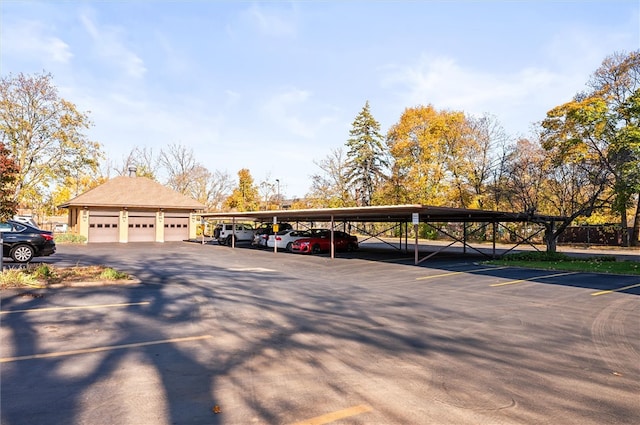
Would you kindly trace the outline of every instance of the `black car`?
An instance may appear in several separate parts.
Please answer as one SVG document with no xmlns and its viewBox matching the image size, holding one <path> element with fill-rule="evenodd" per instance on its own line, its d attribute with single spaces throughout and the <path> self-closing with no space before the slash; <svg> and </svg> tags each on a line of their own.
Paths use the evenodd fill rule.
<svg viewBox="0 0 640 425">
<path fill-rule="evenodd" d="M 51 255 L 57 251 L 52 232 L 39 229 L 26 224 L 11 220 L 6 222 L 0 222 L 0 230 L 3 243 L 3 257 L 10 257 L 16 262 L 24 263 L 31 261 L 34 257 Z"/>
</svg>

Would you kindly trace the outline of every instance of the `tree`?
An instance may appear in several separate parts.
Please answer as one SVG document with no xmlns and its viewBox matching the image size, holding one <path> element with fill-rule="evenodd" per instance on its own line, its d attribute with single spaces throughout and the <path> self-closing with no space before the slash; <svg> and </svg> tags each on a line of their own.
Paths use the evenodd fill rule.
<svg viewBox="0 0 640 425">
<path fill-rule="evenodd" d="M 255 186 L 253 178 L 248 169 L 241 169 L 238 173 L 238 185 L 232 192 L 225 202 L 225 206 L 230 209 L 236 211 L 258 211 L 260 202 L 258 188 Z"/>
<path fill-rule="evenodd" d="M 383 145 L 383 138 L 380 132 L 380 126 L 370 113 L 368 100 L 362 110 L 355 119 L 350 130 L 350 137 L 346 144 L 349 149 L 347 153 L 347 174 L 350 187 L 355 190 L 357 200 L 359 205 L 370 206 L 374 194 L 384 180 L 385 176 L 384 169 L 388 166 Z"/>
<path fill-rule="evenodd" d="M 136 172 L 136 176 L 145 177 L 149 178 L 153 180 L 157 180 L 157 174 L 160 167 L 160 159 L 155 156 L 152 148 L 143 148 L 136 146 L 130 152 L 127 156 L 123 158 L 121 166 L 114 169 L 118 175 L 128 175 L 131 168 L 135 166 Z"/>
<path fill-rule="evenodd" d="M 74 104 L 60 97 L 50 74 L 29 76 L 21 73 L 16 76 L 10 75 L 0 80 L 0 139 L 7 147 L 20 170 L 15 184 L 14 201 L 27 206 L 41 203 L 47 189 L 54 182 L 62 183 L 69 176 L 79 177 L 85 175 L 95 173 L 98 167 L 98 162 L 102 155 L 100 144 L 89 140 L 84 133 L 92 125 L 86 113 L 79 112 Z"/>
<path fill-rule="evenodd" d="M 311 199 L 311 206 L 318 208 L 329 208 L 353 206 L 356 204 L 354 196 L 350 193 L 349 176 L 349 170 L 343 149 L 341 148 L 336 148 L 322 160 L 313 162 L 321 169 L 321 172 L 312 176 L 312 184 L 310 192 L 306 197 Z"/>
<path fill-rule="evenodd" d="M 543 132 L 543 146 L 554 155 L 558 166 L 572 165 L 580 168 L 583 175 L 588 176 L 588 183 L 601 193 L 594 193 L 599 199 L 589 199 L 582 212 L 591 214 L 593 206 L 602 205 L 605 198 L 609 201 L 608 206 L 620 216 L 622 229 L 626 232 L 627 226 L 627 210 L 631 205 L 631 200 L 640 190 L 640 170 L 634 165 L 640 155 L 635 136 L 638 130 L 638 119 L 633 106 L 633 96 L 640 86 L 640 52 L 633 52 L 629 55 L 615 54 L 605 59 L 602 65 L 594 74 L 589 84 L 591 92 L 577 94 L 574 99 L 549 111 L 546 119 L 542 122 Z"/>
<path fill-rule="evenodd" d="M 167 181 L 167 185 L 176 191 L 186 195 L 192 195 L 191 180 L 192 174 L 199 165 L 195 159 L 193 150 L 183 145 L 175 144 L 170 144 L 167 149 L 161 150 L 159 161 L 168 175 Z"/>
<path fill-rule="evenodd" d="M 529 212 L 539 211 L 543 205 L 542 195 L 550 170 L 549 163 L 546 151 L 538 144 L 526 139 L 520 139 L 516 144 L 508 149 L 505 154 L 505 161 L 503 169 L 504 175 L 501 186 L 502 191 L 501 195 L 508 204 L 511 211 Z"/>
<path fill-rule="evenodd" d="M 499 199 L 497 201 L 490 191 L 492 178 L 500 179 L 501 174 L 504 170 L 500 168 L 502 164 L 502 160 L 508 140 L 506 133 L 495 117 L 486 114 L 478 118 L 467 116 L 468 134 L 469 138 L 463 150 L 455 157 L 450 158 L 453 162 L 462 164 L 457 189 L 460 193 L 460 200 L 469 199 L 462 205 L 467 207 L 483 209 L 491 207 L 498 209 Z"/>
<path fill-rule="evenodd" d="M 398 123 L 392 126 L 387 135 L 387 144 L 393 160 L 391 181 L 395 182 L 392 187 L 386 185 L 387 195 L 390 189 L 394 190 L 396 195 L 400 195 L 396 187 L 403 187 L 403 196 L 407 202 L 435 205 L 459 204 L 463 201 L 459 193 L 452 189 L 454 187 L 451 168 L 460 157 L 468 129 L 464 114 L 460 112 L 438 111 L 431 105 L 405 109 Z"/>
<path fill-rule="evenodd" d="M 620 106 L 619 111 L 628 124 L 620 130 L 620 145 L 624 148 L 617 154 L 628 154 L 628 159 L 624 164 L 621 170 L 622 174 L 629 180 L 629 191 L 635 193 L 636 201 L 636 209 L 633 228 L 630 242 L 634 245 L 640 244 L 640 89 L 636 89 L 636 91 Z"/>
<path fill-rule="evenodd" d="M 5 220 L 11 218 L 16 212 L 17 206 L 15 200 L 15 184 L 19 171 L 19 169 L 15 161 L 10 156 L 9 150 L 5 147 L 4 143 L 0 142 L 0 220 Z"/>
<path fill-rule="evenodd" d="M 228 197 L 233 187 L 233 181 L 230 175 L 225 171 L 214 170 L 210 175 L 208 186 L 208 195 L 206 204 L 209 210 L 221 210 L 224 206 L 226 198 Z"/>
</svg>

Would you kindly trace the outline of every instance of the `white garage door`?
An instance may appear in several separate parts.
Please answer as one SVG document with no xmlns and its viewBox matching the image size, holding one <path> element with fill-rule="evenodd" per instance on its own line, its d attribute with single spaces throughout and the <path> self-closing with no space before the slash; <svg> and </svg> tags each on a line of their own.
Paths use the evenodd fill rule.
<svg viewBox="0 0 640 425">
<path fill-rule="evenodd" d="M 189 239 L 189 215 L 175 215 L 165 214 L 164 219 L 164 241 L 181 241 Z"/>
<path fill-rule="evenodd" d="M 156 230 L 155 226 L 156 222 L 156 217 L 155 213 L 144 213 L 130 212 L 128 219 L 128 242 L 156 242 Z"/>
<path fill-rule="evenodd" d="M 119 242 L 119 229 L 118 231 L 119 215 L 117 212 L 109 211 L 89 211 L 89 227 L 88 242 L 92 243 Z"/>
</svg>

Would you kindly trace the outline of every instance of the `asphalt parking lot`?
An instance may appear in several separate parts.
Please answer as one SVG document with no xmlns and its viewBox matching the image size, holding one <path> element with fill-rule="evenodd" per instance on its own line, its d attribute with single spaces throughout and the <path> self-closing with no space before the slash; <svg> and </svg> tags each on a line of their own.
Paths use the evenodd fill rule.
<svg viewBox="0 0 640 425">
<path fill-rule="evenodd" d="M 640 278 L 484 266 L 473 258 L 449 255 L 414 266 L 412 256 L 359 253 L 337 257 L 297 255 L 196 243 L 130 244 L 59 245 L 57 253 L 43 261 L 57 265 L 105 264 L 136 275 L 141 285 L 1 291 L 1 424 L 38 424 L 598 424 L 636 424 L 640 415 Z"/>
</svg>

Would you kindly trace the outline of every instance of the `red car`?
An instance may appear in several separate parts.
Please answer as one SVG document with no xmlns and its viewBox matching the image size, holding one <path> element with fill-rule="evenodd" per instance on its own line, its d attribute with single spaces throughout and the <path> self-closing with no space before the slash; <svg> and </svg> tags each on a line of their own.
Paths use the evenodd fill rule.
<svg viewBox="0 0 640 425">
<path fill-rule="evenodd" d="M 311 253 L 313 254 L 331 250 L 331 231 L 328 229 L 313 229 L 311 237 L 301 239 L 294 241 L 291 247 L 291 252 L 304 253 Z M 358 249 L 358 240 L 356 236 L 353 236 L 341 231 L 334 231 L 334 243 L 336 250 L 343 250 L 352 251 Z"/>
</svg>

